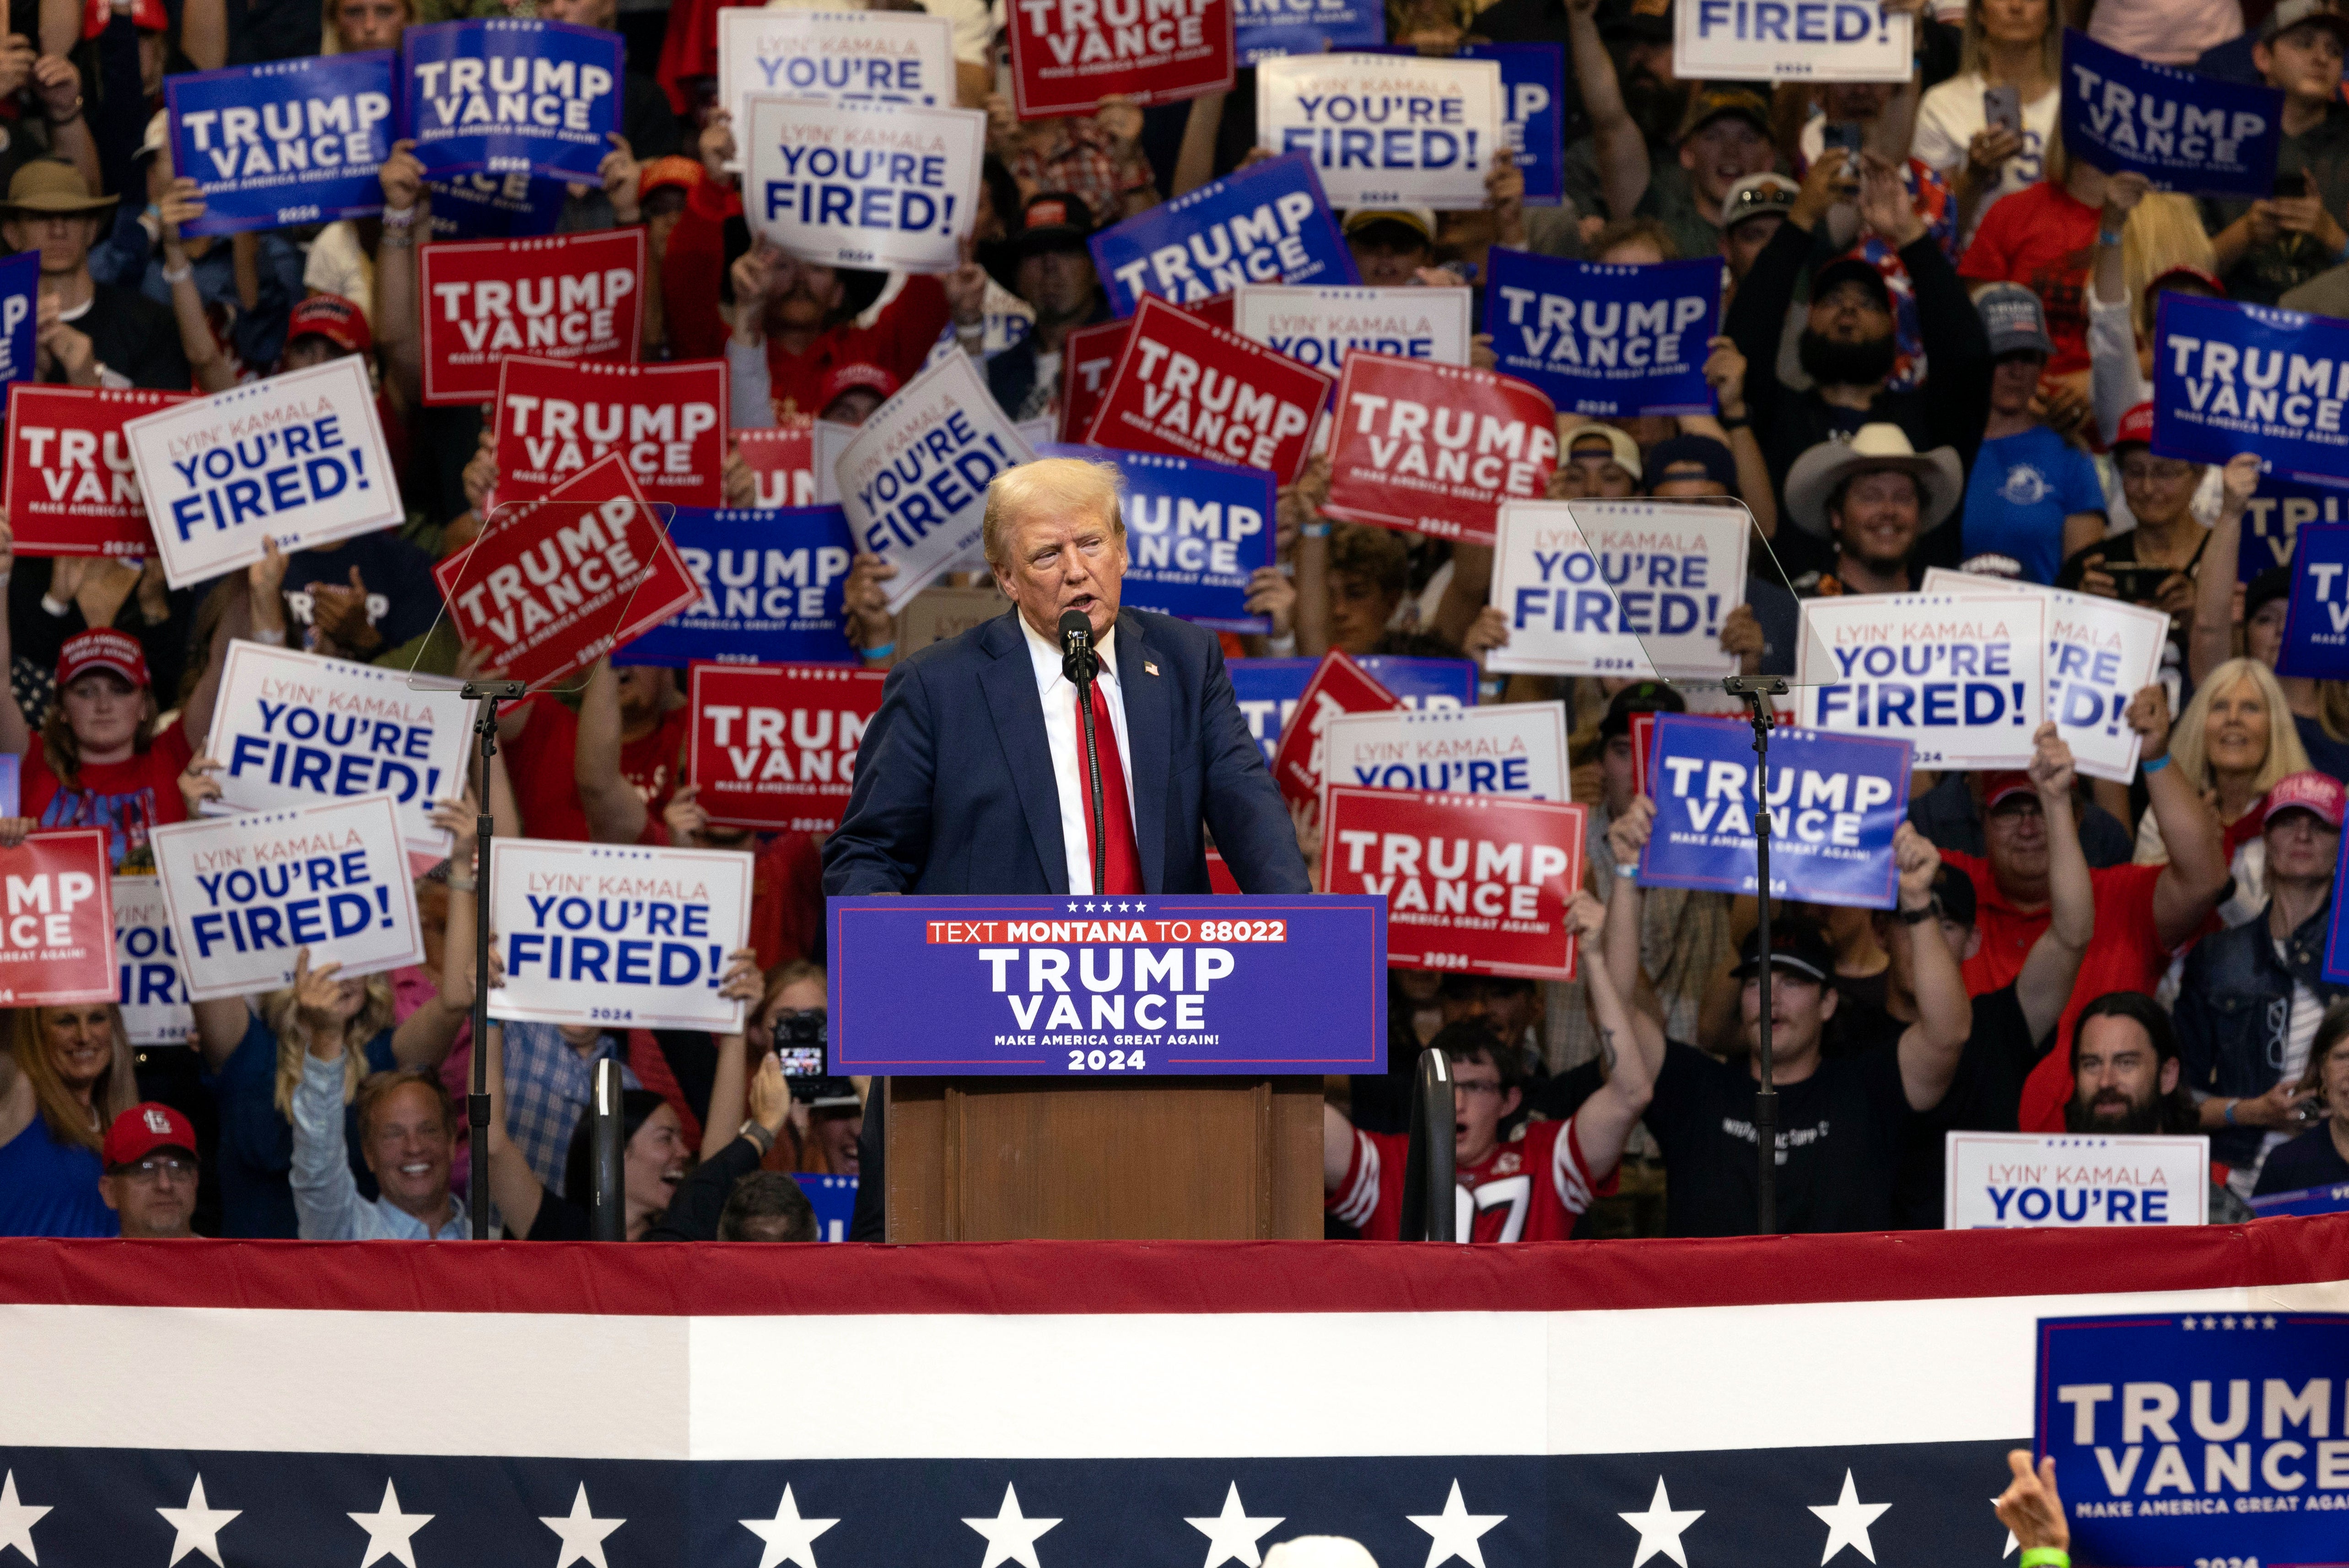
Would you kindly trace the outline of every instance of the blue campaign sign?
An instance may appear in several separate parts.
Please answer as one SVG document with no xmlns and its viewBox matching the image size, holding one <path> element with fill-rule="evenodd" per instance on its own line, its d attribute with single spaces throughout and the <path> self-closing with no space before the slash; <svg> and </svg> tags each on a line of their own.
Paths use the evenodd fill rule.
<svg viewBox="0 0 2349 1568">
<path fill-rule="evenodd" d="M 2264 85 L 2243 85 L 2189 69 L 2140 60 L 2098 43 L 2083 32 L 2066 28 L 2063 44 L 2061 134 L 2066 151 L 2109 173 L 2137 172 L 2158 190 L 2213 198 L 2265 199 L 2272 194 L 2282 135 L 2283 92 Z"/>
<path fill-rule="evenodd" d="M 410 26 L 401 35 L 399 135 L 414 139 L 418 159 L 429 172 L 533 173 L 546 178 L 592 181 L 619 126 L 624 45 L 617 33 L 538 19 L 493 19 Z"/>
<path fill-rule="evenodd" d="M 613 664 L 684 667 L 697 661 L 755 664 L 862 662 L 847 640 L 843 611 L 845 582 L 854 552 L 845 516 L 838 506 L 769 511 L 676 507 L 669 535 L 702 591 L 701 600 L 658 626 L 613 652 Z"/>
<path fill-rule="evenodd" d="M 2332 486 L 2297 484 L 2264 475 L 2248 503 L 2242 521 L 2238 569 L 2240 580 L 2247 583 L 2266 570 L 2291 564 L 2297 530 L 2306 523 L 2349 523 L 2349 490 Z"/>
<path fill-rule="evenodd" d="M 2042 1318 L 2037 1323 L 2035 1452 L 2056 1460 L 2057 1486 L 2070 1518 L 2074 1560 L 2120 1568 L 2196 1563 L 2340 1563 L 2349 1531 L 2349 1445 L 2334 1437 L 2342 1371 L 2349 1366 L 2349 1315 L 2270 1310 L 2207 1312 L 2149 1312 L 2113 1317 Z"/>
<path fill-rule="evenodd" d="M 566 184 L 560 181 L 534 180 L 524 172 L 502 175 L 461 174 L 427 181 L 433 240 L 528 238 L 554 233 L 567 197 Z"/>
<path fill-rule="evenodd" d="M 827 900 L 831 1068 L 843 1075 L 1135 1077 L 1241 1073 L 1371 1073 L 1385 1070 L 1386 901 L 1379 895 L 1326 895 L 945 896 L 834 897 Z"/>
<path fill-rule="evenodd" d="M 1264 160 L 1100 232 L 1090 242 L 1097 270 L 1118 317 L 1131 316 L 1147 294 L 1182 304 L 1223 294 L 1244 284 L 1358 287 L 1360 277 L 1309 156 L 1296 153 Z"/>
<path fill-rule="evenodd" d="M 2349 1212 L 2349 1184 L 2302 1189 L 2252 1197 L 2247 1202 L 2257 1216 L 2326 1214 Z"/>
<path fill-rule="evenodd" d="M 378 172 L 393 142 L 393 53 L 387 50 L 287 60 L 168 77 L 164 82 L 175 171 L 197 181 L 207 211 L 182 227 L 190 234 L 212 235 L 331 221 L 381 210 L 383 198 Z"/>
<path fill-rule="evenodd" d="M 2297 528 L 2286 623 L 2276 668 L 2281 676 L 2329 679 L 2349 678 L 2349 524 L 2309 524 Z"/>
<path fill-rule="evenodd" d="M 1600 264 L 1495 247 L 1489 253 L 1484 326 L 1492 337 L 1499 372 L 1526 380 L 1546 392 L 1558 410 L 1599 417 L 1706 413 L 1715 406 L 1702 369 L 1721 314 L 1721 267 L 1715 258 L 1647 265 Z"/>
<path fill-rule="evenodd" d="M 2349 322 L 2268 306 L 2169 294 L 2159 297 L 2156 335 L 2154 449 L 2166 456 L 2221 464 L 2241 452 L 2254 453 L 2269 471 L 2304 481 L 2349 486 L 2349 428 L 2343 417 L 2349 405 Z"/>
<path fill-rule="evenodd" d="M 814 1212 L 819 1242 L 844 1242 L 853 1224 L 859 1179 L 856 1175 L 800 1174 L 793 1176 Z"/>
<path fill-rule="evenodd" d="M 1047 445 L 1037 448 L 1038 456 L 1113 462 L 1126 476 L 1121 506 L 1127 529 L 1127 563 L 1123 578 L 1123 603 L 1242 634 L 1269 633 L 1270 621 L 1246 610 L 1249 578 L 1256 570 L 1275 563 L 1274 477 L 1267 469 L 1234 467 L 1177 456 L 1072 445 Z"/>
<path fill-rule="evenodd" d="M 1465 44 L 1454 52 L 1456 58 L 1495 61 L 1501 67 L 1504 130 L 1516 167 L 1525 178 L 1524 202 L 1527 205 L 1559 205 L 1563 198 L 1563 111 L 1565 52 L 1563 45 L 1547 43 L 1509 44 Z M 1391 46 L 1374 52 L 1415 56 L 1420 51 L 1409 46 Z"/>
<path fill-rule="evenodd" d="M 0 259 L 0 387 L 32 379 L 36 366 L 35 332 L 41 262 L 37 251 L 28 251 Z"/>
<path fill-rule="evenodd" d="M 1249 658 L 1229 661 L 1226 665 L 1243 717 L 1270 767 L 1285 727 L 1319 661 L 1314 658 Z M 1474 661 L 1367 655 L 1353 662 L 1413 710 L 1456 709 L 1476 705 L 1477 674 Z"/>
<path fill-rule="evenodd" d="M 1380 47 L 1385 41 L 1383 5 L 1377 0 L 1234 0 L 1235 41 L 1240 66 L 1253 66 L 1265 58 Z"/>
<path fill-rule="evenodd" d="M 1773 729 L 1769 748 L 1772 895 L 1805 903 L 1889 909 L 1898 896 L 1892 838 L 1905 814 L 1912 754 L 1909 742 L 1784 727 Z M 1746 721 L 1660 712 L 1655 721 L 1649 779 L 1658 814 L 1640 872 L 1639 884 L 1752 894 L 1755 882 L 1752 731 Z"/>
</svg>

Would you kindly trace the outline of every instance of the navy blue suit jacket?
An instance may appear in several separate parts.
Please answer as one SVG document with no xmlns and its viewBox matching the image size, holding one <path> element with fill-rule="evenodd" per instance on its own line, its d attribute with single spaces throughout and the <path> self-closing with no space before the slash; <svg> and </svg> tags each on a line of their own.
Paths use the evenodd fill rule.
<svg viewBox="0 0 2349 1568">
<path fill-rule="evenodd" d="M 854 789 L 841 824 L 823 846 L 826 893 L 1066 893 L 1070 889 L 1058 792 L 1030 650 L 1014 611 L 905 659 L 889 672 L 880 709 L 859 745 Z M 1131 756 L 1136 834 L 1146 892 L 1208 893 L 1205 823 L 1240 887 L 1250 892 L 1304 893 L 1310 888 L 1288 812 L 1239 711 L 1215 634 L 1178 619 L 1130 609 L 1121 611 L 1114 645 Z"/>
</svg>

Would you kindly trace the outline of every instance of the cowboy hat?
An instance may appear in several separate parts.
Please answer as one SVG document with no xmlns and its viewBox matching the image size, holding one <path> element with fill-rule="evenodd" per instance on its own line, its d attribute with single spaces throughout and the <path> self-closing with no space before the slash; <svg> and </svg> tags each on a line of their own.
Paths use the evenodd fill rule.
<svg viewBox="0 0 2349 1568">
<path fill-rule="evenodd" d="M 1865 473 L 1893 470 L 1913 475 L 1920 496 L 1920 532 L 1928 531 L 1945 521 L 1956 506 L 1963 489 L 1963 473 L 1954 449 L 1944 446 L 1924 454 L 1916 453 L 1905 431 L 1891 422 L 1865 424 L 1847 440 L 1829 440 L 1811 447 L 1798 457 L 1788 472 L 1785 489 L 1787 507 L 1795 521 L 1807 531 L 1824 538 L 1831 533 L 1825 512 L 1829 500 L 1847 480 Z"/>
<path fill-rule="evenodd" d="M 0 200 L 0 211 L 15 211 L 50 214 L 96 213 L 113 208 L 119 199 L 113 196 L 91 196 L 81 174 L 73 165 L 55 158 L 38 158 L 21 165 L 10 181 L 5 200 Z"/>
</svg>

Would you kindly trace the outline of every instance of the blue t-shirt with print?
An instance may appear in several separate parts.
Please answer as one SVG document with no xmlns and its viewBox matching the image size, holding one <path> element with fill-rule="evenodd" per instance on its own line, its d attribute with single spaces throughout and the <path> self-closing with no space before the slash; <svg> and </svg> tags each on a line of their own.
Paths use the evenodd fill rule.
<svg viewBox="0 0 2349 1568">
<path fill-rule="evenodd" d="M 2106 511 L 2106 502 L 2091 459 L 2042 425 L 2023 432 L 1983 442 L 1967 485 L 1962 520 L 1963 557 L 1968 560 L 1986 553 L 2008 556 L 2019 562 L 2023 579 L 2052 586 L 2064 560 L 2064 523 L 2067 514 Z"/>
</svg>

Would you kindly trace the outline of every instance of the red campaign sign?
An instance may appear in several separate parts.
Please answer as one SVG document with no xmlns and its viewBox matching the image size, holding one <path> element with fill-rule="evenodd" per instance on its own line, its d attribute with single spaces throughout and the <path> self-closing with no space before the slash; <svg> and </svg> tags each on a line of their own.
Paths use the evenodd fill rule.
<svg viewBox="0 0 2349 1568">
<path fill-rule="evenodd" d="M 1394 711 L 1406 706 L 1345 654 L 1334 650 L 1326 655 L 1302 691 L 1297 707 L 1285 725 L 1274 759 L 1273 774 L 1284 796 L 1293 801 L 1319 801 L 1326 757 L 1323 732 L 1330 718 L 1348 713 Z"/>
<path fill-rule="evenodd" d="M 119 390 L 18 383 L 10 400 L 5 486 L 0 494 L 18 555 L 144 557 L 156 548 L 122 427 L 126 422 L 191 397 L 191 394 L 136 389 Z"/>
<path fill-rule="evenodd" d="M 723 506 L 723 469 L 730 423 L 728 367 L 722 359 L 643 366 L 585 364 L 512 355 L 500 365 L 496 410 L 497 504 L 537 499 L 608 453 L 622 453 L 649 500 L 712 508 Z"/>
<path fill-rule="evenodd" d="M 1307 459 L 1312 426 L 1328 396 L 1332 377 L 1148 295 L 1131 320 L 1132 331 L 1089 429 L 1090 444 L 1132 450 L 1153 451 L 1270 469 L 1281 485 L 1293 482 Z"/>
<path fill-rule="evenodd" d="M 5 905 L 0 908 L 0 1005 L 19 1007 L 115 1001 L 118 995 L 108 832 L 100 828 L 35 832 L 16 848 L 0 850 L 0 880 L 9 891 Z"/>
<path fill-rule="evenodd" d="M 699 599 L 700 590 L 619 454 L 608 454 L 538 500 L 498 512 L 481 539 L 436 565 L 435 578 L 460 639 L 482 650 L 485 665 L 535 689 L 590 665 L 615 645 L 641 635 Z"/>
<path fill-rule="evenodd" d="M 1022 120 L 1094 113 L 1104 95 L 1125 95 L 1144 105 L 1172 102 L 1231 89 L 1235 82 L 1234 15 L 1230 0 L 1178 0 L 1144 6 L 1137 0 L 1122 6 L 1113 0 L 1016 0 L 1009 11 L 1011 60 L 1018 115 Z"/>
<path fill-rule="evenodd" d="M 1084 444 L 1089 438 L 1093 418 L 1131 333 L 1132 318 L 1071 329 L 1064 337 L 1062 386 L 1058 438 L 1062 444 Z"/>
<path fill-rule="evenodd" d="M 1557 458 L 1556 415 L 1551 400 L 1529 384 L 1484 370 L 1354 351 L 1345 356 L 1332 424 L 1330 490 L 1322 511 L 1330 517 L 1485 546 L 1495 543 L 1497 512 L 1504 501 L 1544 497 Z"/>
<path fill-rule="evenodd" d="M 1330 892 L 1381 894 L 1387 898 L 1389 966 L 1565 981 L 1575 978 L 1577 947 L 1565 922 L 1567 904 L 1582 883 L 1586 808 L 1578 804 L 1481 796 L 1428 794 L 1335 786 L 1330 789 L 1323 828 L 1322 889 Z"/>
<path fill-rule="evenodd" d="M 795 414 L 782 428 L 733 431 L 737 452 L 755 478 L 753 507 L 764 510 L 812 507 L 817 504 L 813 456 L 813 422 L 811 417 Z"/>
<path fill-rule="evenodd" d="M 419 253 L 422 304 L 423 401 L 434 406 L 485 403 L 499 392 L 498 368 L 507 355 L 534 355 L 565 362 L 634 362 L 639 356 L 643 323 L 646 230 L 630 228 L 557 236 L 428 244 Z"/>
<path fill-rule="evenodd" d="M 885 674 L 823 664 L 733 665 L 697 662 L 689 667 L 688 779 L 698 786 L 698 801 L 714 823 L 777 831 L 830 832 L 837 828 L 851 790 L 854 762 L 863 734 L 880 707 Z"/>
<path fill-rule="evenodd" d="M 1633 794 L 1648 796 L 1655 719 L 1653 711 L 1637 711 L 1629 716 L 1629 733 L 1633 766 Z"/>
</svg>

